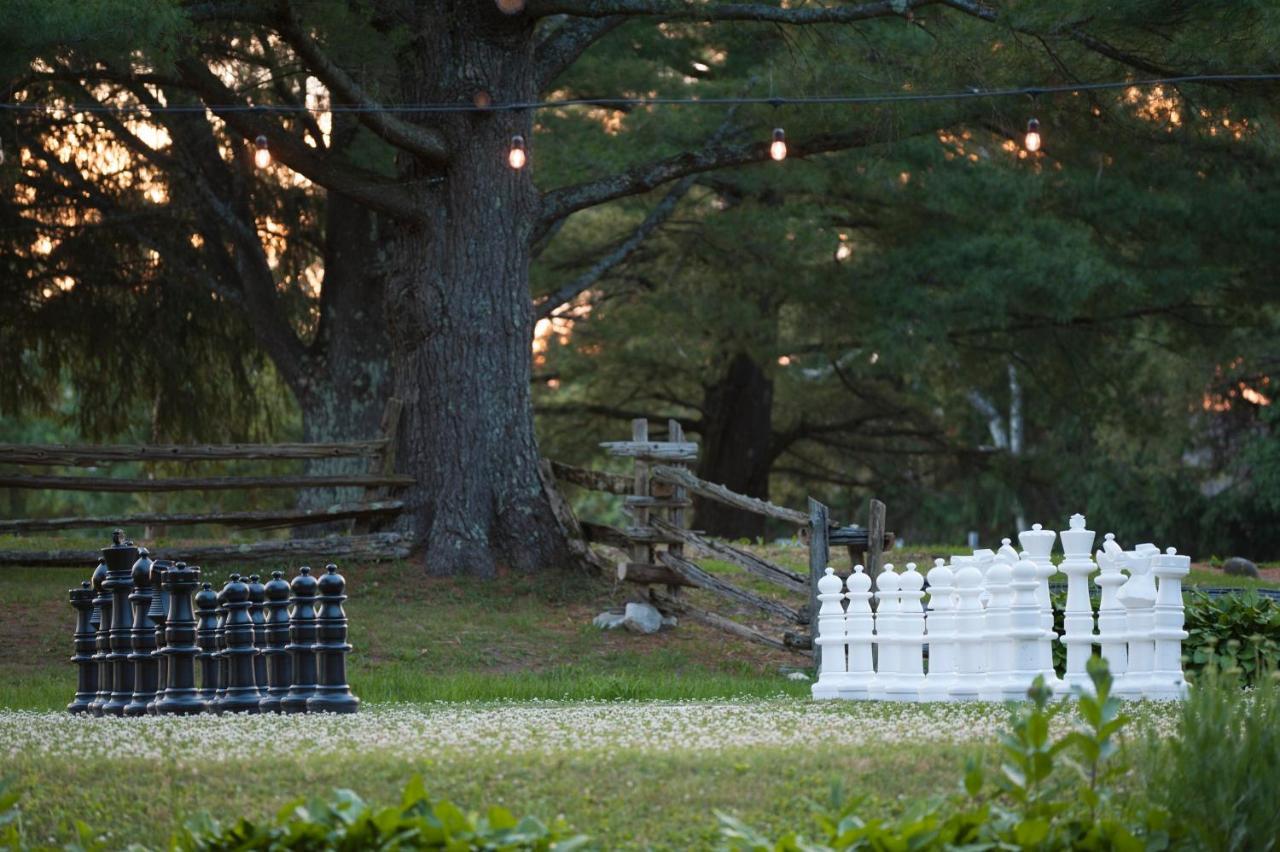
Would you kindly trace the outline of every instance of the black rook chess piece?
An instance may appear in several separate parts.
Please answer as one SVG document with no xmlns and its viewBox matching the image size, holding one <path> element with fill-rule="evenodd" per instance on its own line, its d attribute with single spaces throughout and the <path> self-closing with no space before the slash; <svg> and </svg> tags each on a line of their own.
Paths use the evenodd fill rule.
<svg viewBox="0 0 1280 852">
<path fill-rule="evenodd" d="M 102 716 L 102 706 L 110 699 L 111 681 L 111 671 L 109 663 L 109 630 L 111 618 L 111 598 L 105 587 L 107 569 L 104 556 L 100 558 L 91 578 L 91 587 L 96 593 L 91 621 L 95 627 L 95 650 L 93 658 L 97 674 L 97 691 L 87 710 L 92 716 Z"/>
<path fill-rule="evenodd" d="M 263 653 L 266 663 L 268 690 L 259 703 L 263 713 L 281 713 L 281 701 L 288 692 L 291 684 L 292 672 L 291 660 L 288 651 L 290 617 L 288 612 L 290 588 L 281 571 L 275 571 L 264 589 L 267 613 L 265 628 L 265 645 Z"/>
<path fill-rule="evenodd" d="M 224 641 L 229 679 L 224 696 L 218 701 L 216 710 L 219 714 L 233 712 L 259 713 L 260 697 L 255 678 L 255 658 L 258 652 L 254 644 L 254 627 L 249 612 L 249 586 L 236 578 L 224 588 L 225 604 L 227 615 L 224 627 Z"/>
<path fill-rule="evenodd" d="M 152 588 L 152 561 L 146 548 L 142 546 L 139 550 L 139 557 L 132 567 L 133 592 L 128 596 L 133 612 L 131 635 L 131 652 L 128 658 L 134 670 L 134 689 L 131 701 L 124 709 L 125 716 L 141 716 L 146 714 L 148 704 L 154 701 L 158 682 L 158 665 L 153 653 L 156 647 L 154 622 L 150 616 L 152 600 L 157 591 Z"/>
<path fill-rule="evenodd" d="M 249 614 L 253 627 L 253 644 L 257 651 L 254 658 L 255 681 L 259 692 L 259 698 L 266 696 L 268 685 L 266 670 L 266 658 L 264 654 L 266 635 L 265 606 L 265 587 L 260 581 L 260 575 L 250 575 L 248 584 L 249 602 Z"/>
<path fill-rule="evenodd" d="M 292 661 L 292 685 L 280 704 L 284 713 L 301 713 L 306 711 L 307 700 L 312 697 L 316 688 L 316 667 L 315 644 L 317 637 L 317 630 L 315 618 L 315 598 L 317 591 L 317 580 L 311 576 L 311 568 L 303 566 L 291 584 L 291 598 L 292 616 L 289 630 L 290 644 L 286 647 Z"/>
<path fill-rule="evenodd" d="M 217 592 L 213 591 L 211 583 L 205 582 L 196 597 L 197 633 L 199 653 L 201 687 L 199 693 L 201 699 L 211 705 L 215 698 L 219 685 L 218 638 L 217 624 L 218 614 Z"/>
<path fill-rule="evenodd" d="M 112 546 L 102 549 L 108 572 L 104 587 L 111 595 L 111 618 L 109 636 L 110 651 L 108 658 L 112 674 L 111 697 L 102 707 L 103 715 L 123 716 L 125 707 L 132 701 L 134 683 L 132 662 L 128 659 L 132 649 L 132 622 L 129 596 L 132 583 L 131 570 L 140 553 L 131 541 L 125 541 L 123 530 L 114 530 Z"/>
<path fill-rule="evenodd" d="M 195 644 L 196 622 L 192 606 L 192 593 L 199 582 L 200 568 L 179 562 L 168 569 L 165 575 L 165 583 L 169 598 L 169 610 L 166 617 L 165 645 L 163 652 L 168 659 L 167 670 L 168 678 L 163 697 L 156 702 L 156 712 L 160 715 L 189 715 L 201 713 L 207 706 L 198 696 L 195 684 L 194 660 L 198 650 Z"/>
<path fill-rule="evenodd" d="M 306 705 L 309 712 L 355 713 L 360 700 L 352 694 L 346 678 L 346 657 L 352 647 L 347 643 L 348 621 L 343 606 L 346 581 L 337 571 L 336 565 L 329 564 L 318 582 L 318 588 L 320 605 L 317 620 L 317 652 L 318 686 Z"/>
<path fill-rule="evenodd" d="M 67 712 L 74 714 L 86 713 L 97 692 L 97 662 L 94 657 L 96 635 L 92 622 L 95 595 L 90 581 L 86 580 L 77 588 L 69 590 L 70 602 L 76 612 L 76 626 L 74 636 L 74 654 L 70 659 L 77 667 L 77 689 L 73 699 L 67 706 Z"/>
<path fill-rule="evenodd" d="M 168 607 L 168 596 L 164 589 L 164 575 L 172 564 L 169 560 L 154 560 L 151 566 L 151 580 L 152 592 L 151 603 L 148 614 L 155 627 L 153 657 L 156 662 L 157 676 L 157 687 L 156 696 L 147 704 L 147 713 L 154 715 L 156 702 L 162 698 L 167 679 L 167 657 L 162 653 L 165 642 L 164 631 Z"/>
</svg>

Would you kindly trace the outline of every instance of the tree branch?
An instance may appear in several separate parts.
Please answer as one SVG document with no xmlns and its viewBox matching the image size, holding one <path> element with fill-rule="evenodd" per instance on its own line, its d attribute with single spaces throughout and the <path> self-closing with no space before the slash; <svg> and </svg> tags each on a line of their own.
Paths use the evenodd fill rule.
<svg viewBox="0 0 1280 852">
<path fill-rule="evenodd" d="M 539 91 L 543 90 L 580 57 L 590 46 L 626 21 L 626 16 L 619 15 L 600 18 L 592 18 L 566 22 L 549 33 L 536 46 L 534 58 Z"/>
<path fill-rule="evenodd" d="M 788 8 L 757 3 L 708 3 L 697 0 L 528 0 L 524 14 L 536 17 L 563 14 L 586 18 L 600 18 L 618 15 L 633 17 L 649 17 L 664 20 L 687 20 L 707 22 L 732 21 L 762 22 L 799 25 L 855 22 L 879 17 L 900 16 L 913 9 L 938 3 L 943 0 L 879 0 L 862 4 L 825 7 L 811 6 Z"/>
</svg>

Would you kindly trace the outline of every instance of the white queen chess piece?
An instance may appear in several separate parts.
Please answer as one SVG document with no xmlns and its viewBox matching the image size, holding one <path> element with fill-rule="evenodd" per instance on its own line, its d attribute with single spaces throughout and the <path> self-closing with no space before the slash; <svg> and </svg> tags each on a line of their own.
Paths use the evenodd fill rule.
<svg viewBox="0 0 1280 852">
<path fill-rule="evenodd" d="M 1069 578 L 1064 620 L 1064 634 L 1061 642 L 1066 645 L 1067 657 L 1063 682 L 1067 689 L 1092 690 L 1092 683 L 1085 668 L 1095 642 L 1093 610 L 1089 594 L 1089 577 L 1095 569 L 1090 553 L 1095 536 L 1094 532 L 1085 528 L 1085 517 L 1077 513 L 1069 519 L 1069 529 L 1060 533 L 1065 558 L 1058 568 Z"/>
<path fill-rule="evenodd" d="M 812 687 L 812 696 L 816 699 L 829 699 L 838 697 L 839 686 L 846 671 L 846 657 L 845 614 L 841 604 L 843 583 L 832 567 L 827 567 L 824 575 L 818 581 L 818 598 L 820 605 L 818 616 L 818 636 L 816 641 L 821 649 L 819 677 Z"/>
<path fill-rule="evenodd" d="M 1062 684 L 1056 674 L 1053 664 L 1053 643 L 1058 638 L 1054 629 L 1054 618 L 1048 580 L 1056 571 L 1053 565 L 1051 555 L 1056 535 L 1053 531 L 1044 530 L 1040 524 L 1033 524 L 1032 530 L 1019 532 L 1019 541 L 1031 561 L 1036 564 L 1037 578 L 1036 600 L 1039 607 L 1042 636 L 1039 652 L 1039 670 L 1045 675 L 1045 684 L 1056 692 L 1062 691 Z"/>
</svg>

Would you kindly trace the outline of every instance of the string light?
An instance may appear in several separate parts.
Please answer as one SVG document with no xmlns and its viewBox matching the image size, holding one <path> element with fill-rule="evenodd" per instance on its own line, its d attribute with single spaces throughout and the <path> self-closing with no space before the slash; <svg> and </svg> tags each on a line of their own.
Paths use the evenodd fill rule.
<svg viewBox="0 0 1280 852">
<path fill-rule="evenodd" d="M 1038 151 L 1041 146 L 1041 136 L 1039 132 L 1040 125 L 1037 119 L 1031 118 L 1028 123 L 1024 143 L 1026 150 L 1033 153 Z"/>
<path fill-rule="evenodd" d="M 5 159 L 5 153 L 2 140 L 0 140 L 0 166 L 4 165 Z"/>
<path fill-rule="evenodd" d="M 771 158 L 776 161 L 781 161 L 785 159 L 787 155 L 787 146 L 785 140 L 785 131 L 780 127 L 773 129 L 772 140 L 769 151 Z"/>
<path fill-rule="evenodd" d="M 258 135 L 255 141 L 255 146 L 254 161 L 257 168 L 264 169 L 271 164 L 271 156 L 267 137 L 264 135 Z"/>
<path fill-rule="evenodd" d="M 511 142 L 511 146 L 508 155 L 508 163 L 512 169 L 519 170 L 523 168 L 526 164 L 528 160 L 525 141 L 522 135 L 517 134 L 512 137 Z"/>
</svg>

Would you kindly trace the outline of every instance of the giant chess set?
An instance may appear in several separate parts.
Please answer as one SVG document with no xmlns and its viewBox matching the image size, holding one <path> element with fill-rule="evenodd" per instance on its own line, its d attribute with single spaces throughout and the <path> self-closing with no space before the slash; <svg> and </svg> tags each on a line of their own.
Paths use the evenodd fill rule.
<svg viewBox="0 0 1280 852">
<path fill-rule="evenodd" d="M 356 712 L 359 703 L 346 681 L 348 621 L 344 609 L 346 581 L 332 564 L 317 578 L 304 566 L 290 583 L 277 570 L 265 585 L 256 574 L 246 578 L 234 573 L 220 591 L 201 581 L 200 567 L 156 559 L 116 530 L 91 577 L 68 594 L 77 614 L 72 661 L 78 670 L 77 692 L 67 709 L 70 713 L 103 716 L 186 715 L 201 713 L 251 713 Z"/>
<path fill-rule="evenodd" d="M 860 565 L 844 580 L 829 567 L 819 582 L 818 645 L 820 649 L 819 677 L 812 689 L 814 698 L 904 701 L 1022 700 L 1038 676 L 1058 695 L 1092 688 L 1085 666 L 1096 645 L 1115 679 L 1114 695 L 1130 699 L 1181 699 L 1189 688 L 1182 669 L 1181 643 L 1186 637 L 1181 582 L 1190 573 L 1190 557 L 1142 543 L 1127 552 L 1107 533 L 1101 549 L 1091 556 L 1096 533 L 1085 528 L 1085 518 L 1077 513 L 1060 535 L 1064 557 L 1056 569 L 1051 558 L 1057 534 L 1038 525 L 1019 534 L 1020 552 L 1005 538 L 998 551 L 982 550 L 936 562 L 925 577 L 912 562 L 899 574 L 888 564 L 874 583 Z M 1055 632 L 1049 580 L 1058 570 L 1068 578 L 1063 634 Z M 1066 670 L 1060 678 L 1053 664 L 1053 642 L 1066 646 Z M 1096 619 L 1089 586 L 1091 577 L 1101 594 Z"/>
</svg>

